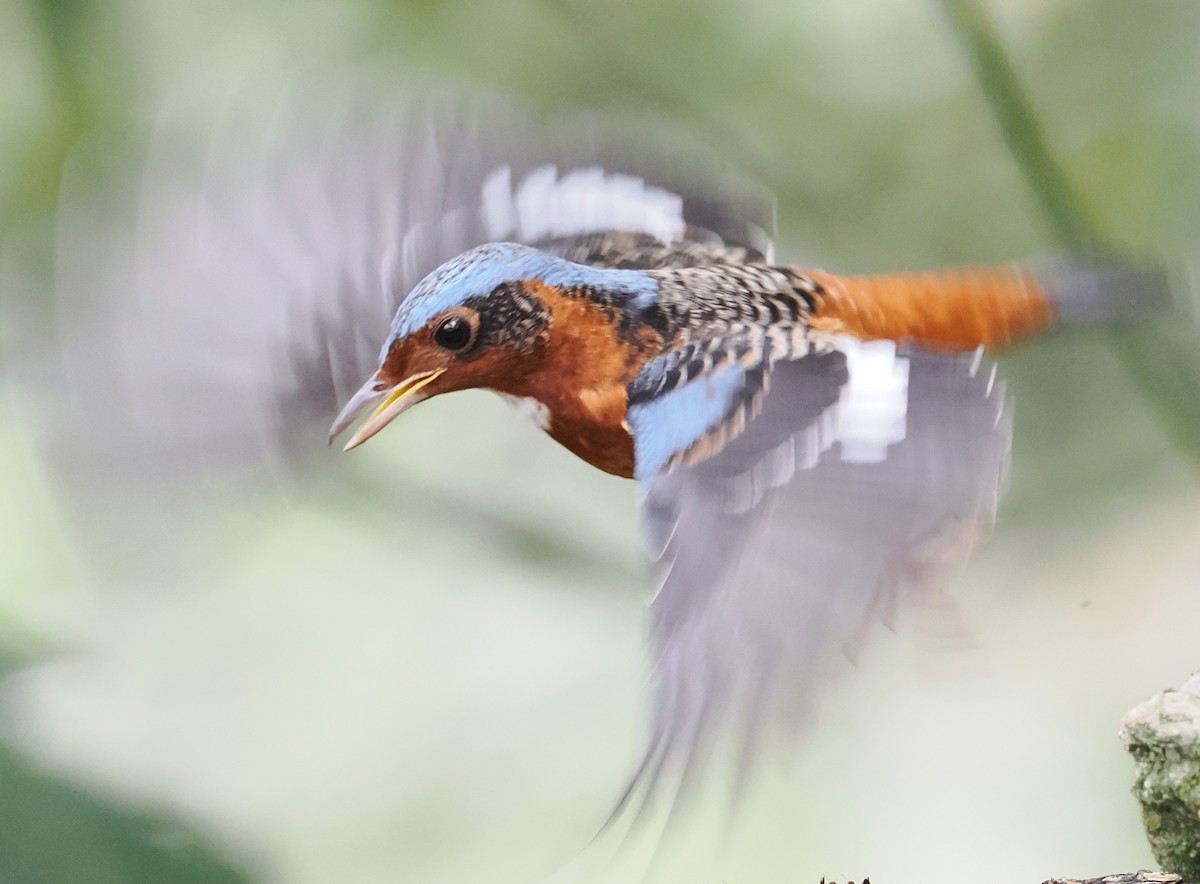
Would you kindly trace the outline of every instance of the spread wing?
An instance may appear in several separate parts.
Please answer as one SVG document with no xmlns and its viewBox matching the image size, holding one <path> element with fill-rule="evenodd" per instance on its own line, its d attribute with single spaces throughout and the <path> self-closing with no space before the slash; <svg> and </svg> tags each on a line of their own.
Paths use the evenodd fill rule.
<svg viewBox="0 0 1200 884">
<path fill-rule="evenodd" d="M 653 719 L 646 753 L 622 806 L 670 788 L 685 789 L 717 736 L 736 741 L 744 771 L 764 737 L 794 734 L 811 715 L 821 677 L 853 651 L 867 627 L 885 615 L 896 593 L 908 584 L 928 585 L 963 557 L 977 534 L 992 522 L 1011 447 L 1008 408 L 992 367 L 977 354 L 946 355 L 900 350 L 889 342 L 861 343 L 843 340 L 834 349 L 774 365 L 763 373 L 752 396 L 714 372 L 629 412 L 640 455 L 663 460 L 663 452 L 641 445 L 662 421 L 676 422 L 676 437 L 661 442 L 682 450 L 705 438 L 732 438 L 715 452 L 643 477 L 645 535 L 658 567 L 659 588 L 652 605 L 652 642 L 656 661 Z M 722 432 L 729 420 L 745 421 L 743 431 Z"/>
<path fill-rule="evenodd" d="M 621 141 L 610 121 L 577 117 L 540 121 L 504 103 L 443 96 L 385 112 L 377 99 L 349 99 L 317 116 L 295 107 L 271 125 L 256 116 L 228 122 L 206 143 L 196 146 L 161 132 L 144 162 L 100 200 L 86 200 L 87 181 L 67 181 L 58 234 L 58 371 L 45 374 L 31 399 L 72 404 L 52 418 L 46 440 L 77 499 L 92 498 L 105 513 L 121 498 L 132 507 L 220 478 L 283 475 L 325 453 L 328 420 L 371 372 L 397 304 L 426 273 L 470 247 L 498 239 L 546 245 L 581 260 L 618 261 L 620 248 L 636 244 L 639 262 L 677 237 L 716 250 L 723 240 L 767 252 L 774 208 L 768 198 L 706 169 Z"/>
</svg>

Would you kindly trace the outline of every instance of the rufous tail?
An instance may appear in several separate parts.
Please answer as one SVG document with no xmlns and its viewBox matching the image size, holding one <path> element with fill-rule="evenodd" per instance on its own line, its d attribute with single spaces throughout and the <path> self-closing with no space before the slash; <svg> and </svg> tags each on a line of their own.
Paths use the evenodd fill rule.
<svg viewBox="0 0 1200 884">
<path fill-rule="evenodd" d="M 882 339 L 910 342 L 932 350 L 966 351 L 979 347 L 1002 348 L 1059 323 L 1074 325 L 1113 323 L 1133 319 L 1171 300 L 1167 275 L 1159 270 L 1144 270 L 1122 262 L 1060 256 L 1024 265 L 967 268 L 925 273 L 851 277 L 808 271 L 804 273 L 818 285 L 810 327 L 819 332 L 850 335 L 863 340 Z"/>
</svg>

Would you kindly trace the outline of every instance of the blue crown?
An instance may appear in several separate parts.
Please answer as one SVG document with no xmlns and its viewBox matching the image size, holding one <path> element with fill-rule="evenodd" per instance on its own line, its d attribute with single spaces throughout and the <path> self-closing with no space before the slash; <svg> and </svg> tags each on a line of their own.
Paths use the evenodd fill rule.
<svg viewBox="0 0 1200 884">
<path fill-rule="evenodd" d="M 658 291 L 658 281 L 645 271 L 588 267 L 546 254 L 530 247 L 511 243 L 492 243 L 474 248 L 445 263 L 424 278 L 401 303 L 391 325 L 391 340 L 405 337 L 423 326 L 440 313 L 474 298 L 486 296 L 504 283 L 533 279 L 561 288 L 588 286 L 603 290 L 607 293 L 630 298 L 639 310 L 653 303 Z"/>
</svg>

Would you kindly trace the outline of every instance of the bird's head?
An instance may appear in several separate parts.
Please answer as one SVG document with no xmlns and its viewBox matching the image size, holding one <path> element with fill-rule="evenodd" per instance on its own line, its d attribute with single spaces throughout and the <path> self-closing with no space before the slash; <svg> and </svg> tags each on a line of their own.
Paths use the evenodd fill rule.
<svg viewBox="0 0 1200 884">
<path fill-rule="evenodd" d="M 440 266 L 417 285 L 397 310 L 376 371 L 348 402 L 331 427 L 331 441 L 373 405 L 375 409 L 346 444 L 347 449 L 360 445 L 413 405 L 443 393 L 479 387 L 537 400 L 562 427 L 574 417 L 610 424 L 624 419 L 624 393 L 630 361 L 627 351 L 634 342 L 618 329 L 617 313 L 642 309 L 653 301 L 657 287 L 652 277 L 640 271 L 599 269 L 576 264 L 525 246 L 504 243 L 479 246 Z M 589 395 L 611 387 L 621 395 L 620 415 L 612 408 L 591 407 Z"/>
</svg>

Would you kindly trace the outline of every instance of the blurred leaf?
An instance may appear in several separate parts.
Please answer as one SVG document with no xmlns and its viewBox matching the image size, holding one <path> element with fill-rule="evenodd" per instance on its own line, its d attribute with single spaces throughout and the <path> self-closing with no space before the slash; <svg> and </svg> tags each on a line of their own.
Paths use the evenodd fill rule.
<svg viewBox="0 0 1200 884">
<path fill-rule="evenodd" d="M 0 880 L 7 884 L 142 884 L 241 884 L 252 880 L 177 820 L 162 815 L 117 806 L 38 769 L 11 748 L 0 744 Z"/>
</svg>

